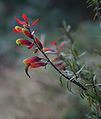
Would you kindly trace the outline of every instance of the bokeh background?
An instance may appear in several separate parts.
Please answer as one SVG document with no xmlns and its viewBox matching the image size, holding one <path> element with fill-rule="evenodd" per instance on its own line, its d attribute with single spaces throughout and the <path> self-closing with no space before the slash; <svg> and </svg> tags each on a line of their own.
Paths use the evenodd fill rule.
<svg viewBox="0 0 101 119">
<path fill-rule="evenodd" d="M 40 21 L 37 25 L 38 31 L 38 36 L 44 36 L 47 43 L 51 40 L 57 39 L 59 32 L 58 28 L 62 27 L 62 22 L 65 20 L 67 24 L 71 25 L 74 36 L 77 41 L 76 43 L 78 48 L 82 51 L 88 51 L 90 54 L 92 51 L 92 49 L 96 48 L 101 47 L 100 38 L 100 34 L 101 30 L 99 25 L 99 21 L 93 21 L 94 12 L 92 8 L 87 8 L 86 0 L 0 0 L 0 119 L 76 119 L 74 118 L 81 119 L 86 119 L 85 114 L 86 116 L 89 111 L 88 103 L 80 98 L 79 98 L 78 94 L 73 94 L 68 91 L 65 87 L 61 87 L 58 81 L 59 77 L 58 73 L 54 71 L 54 69 L 50 67 L 46 70 L 41 68 L 41 69 L 30 70 L 31 75 L 31 79 L 28 79 L 24 72 L 24 65 L 22 64 L 22 60 L 29 55 L 27 49 L 24 47 L 19 47 L 15 44 L 15 40 L 20 36 L 12 32 L 12 27 L 17 24 L 13 17 L 17 16 L 19 19 L 22 13 L 26 13 L 30 21 L 39 17 Z M 88 62 L 95 62 L 93 58 L 86 57 Z"/>
</svg>

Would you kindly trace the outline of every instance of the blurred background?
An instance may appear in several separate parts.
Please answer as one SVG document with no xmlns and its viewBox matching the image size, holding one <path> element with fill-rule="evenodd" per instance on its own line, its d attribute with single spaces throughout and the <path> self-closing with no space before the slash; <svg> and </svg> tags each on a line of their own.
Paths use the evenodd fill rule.
<svg viewBox="0 0 101 119">
<path fill-rule="evenodd" d="M 34 69 L 30 71 L 31 75 L 31 79 L 28 79 L 24 72 L 24 66 L 21 61 L 28 56 L 29 56 L 28 51 L 25 47 L 19 47 L 15 44 L 15 40 L 21 36 L 21 34 L 16 34 L 12 32 L 12 27 L 17 24 L 14 18 L 16 16 L 19 18 L 21 18 L 22 13 L 26 13 L 30 21 L 34 20 L 39 17 L 40 21 L 37 25 L 38 31 L 38 37 L 42 34 L 45 36 L 46 42 L 53 40 L 57 38 L 59 34 L 59 28 L 62 27 L 62 23 L 64 20 L 72 27 L 72 31 L 76 40 L 76 44 L 81 51 L 87 50 L 90 54 L 94 48 L 101 47 L 100 38 L 100 34 L 101 30 L 99 25 L 99 21 L 93 21 L 94 12 L 92 8 L 87 8 L 86 0 L 28 0 L 0 0 L 0 119 L 76 119 L 74 118 L 81 119 L 86 119 L 85 115 L 86 115 L 89 109 L 87 102 L 79 98 L 78 94 L 72 94 L 68 91 L 67 91 L 65 87 L 61 87 L 58 81 L 59 77 L 58 73 L 54 71 L 54 69 L 50 67 L 46 70 L 42 68 L 40 69 Z M 92 57 L 92 60 L 88 57 L 88 61 L 94 62 Z"/>
</svg>

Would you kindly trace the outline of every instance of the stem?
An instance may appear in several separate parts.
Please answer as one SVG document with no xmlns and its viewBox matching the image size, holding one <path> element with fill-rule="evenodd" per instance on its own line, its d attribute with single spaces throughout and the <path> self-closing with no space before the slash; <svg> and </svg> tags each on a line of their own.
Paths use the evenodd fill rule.
<svg viewBox="0 0 101 119">
<path fill-rule="evenodd" d="M 99 18 L 100 16 L 100 3 L 101 5 L 100 0 L 97 0 L 97 14 Z"/>
<path fill-rule="evenodd" d="M 47 56 L 36 42 L 35 43 L 34 37 L 33 35 L 33 40 L 35 45 L 37 46 L 40 51 L 45 57 L 47 60 L 54 68 L 60 75 L 61 73 L 61 77 L 62 76 L 70 81 L 76 85 L 80 87 L 84 90 L 86 90 L 86 89 L 83 85 L 78 82 L 77 82 L 74 80 L 69 80 L 72 79 L 68 77 L 63 74 L 51 61 Z M 29 32 L 31 33 L 30 29 L 28 27 Z"/>
<path fill-rule="evenodd" d="M 74 80 L 70 80 L 71 78 L 68 77 L 63 74 L 51 61 L 47 56 L 42 50 L 42 48 L 41 50 L 39 46 L 35 41 L 33 36 L 33 38 L 34 42 L 36 46 L 37 46 L 40 51 L 45 57 L 48 61 L 55 69 L 55 70 L 65 78 L 69 80 L 78 86 L 82 88 L 83 90 L 87 90 L 86 89 L 83 85 L 78 82 L 77 82 Z"/>
<path fill-rule="evenodd" d="M 69 38 L 72 44 L 74 43 L 74 39 L 72 37 L 69 32 L 66 32 L 67 37 Z"/>
</svg>

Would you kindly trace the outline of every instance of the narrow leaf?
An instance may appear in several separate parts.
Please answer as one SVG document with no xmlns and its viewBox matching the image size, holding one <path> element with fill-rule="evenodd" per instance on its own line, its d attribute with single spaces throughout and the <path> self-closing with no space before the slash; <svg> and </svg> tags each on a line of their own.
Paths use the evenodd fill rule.
<svg viewBox="0 0 101 119">
<path fill-rule="evenodd" d="M 61 87 L 63 87 L 62 77 L 61 75 L 59 79 Z"/>
</svg>

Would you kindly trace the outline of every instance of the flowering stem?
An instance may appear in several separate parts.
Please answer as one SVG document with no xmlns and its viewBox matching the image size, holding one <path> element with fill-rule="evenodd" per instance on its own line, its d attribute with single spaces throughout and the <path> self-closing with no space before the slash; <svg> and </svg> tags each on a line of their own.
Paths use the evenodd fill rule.
<svg viewBox="0 0 101 119">
<path fill-rule="evenodd" d="M 51 61 L 40 47 L 36 42 L 34 38 L 34 35 L 32 38 L 34 42 L 34 43 L 36 46 L 45 57 L 47 60 L 55 69 L 59 74 L 73 83 L 80 87 L 84 90 L 86 90 L 86 89 L 83 85 L 78 82 L 74 80 L 69 80 L 72 79 L 68 77 L 61 72 Z M 29 27 L 26 28 L 29 30 L 30 34 L 31 33 L 31 29 L 30 31 Z"/>
<path fill-rule="evenodd" d="M 68 77 L 63 74 L 51 61 L 47 56 L 36 42 L 35 41 L 33 36 L 33 39 L 35 44 L 43 55 L 44 55 L 47 60 L 55 69 L 60 75 L 61 73 L 61 77 L 62 76 L 75 84 L 80 87 L 84 90 L 86 90 L 86 89 L 83 85 L 78 82 L 77 82 L 74 80 L 69 80 L 72 79 Z"/>
</svg>

